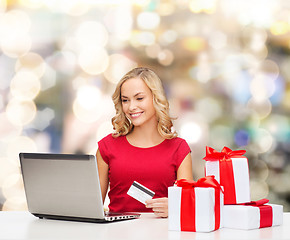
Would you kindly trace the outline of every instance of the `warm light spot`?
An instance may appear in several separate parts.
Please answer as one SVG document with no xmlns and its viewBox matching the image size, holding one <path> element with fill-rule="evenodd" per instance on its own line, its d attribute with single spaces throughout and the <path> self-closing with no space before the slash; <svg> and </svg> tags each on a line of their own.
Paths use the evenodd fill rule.
<svg viewBox="0 0 290 240">
<path fill-rule="evenodd" d="M 6 113 L 9 120 L 14 124 L 18 126 L 22 126 L 27 124 L 31 122 L 35 117 L 36 113 L 36 106 L 34 102 L 32 101 L 20 101 L 16 99 L 12 99 L 8 104 L 6 109 Z"/>
<path fill-rule="evenodd" d="M 20 166 L 19 157 L 19 153 L 22 152 L 37 152 L 37 148 L 36 144 L 34 140 L 26 136 L 19 136 L 8 143 L 8 145 L 6 151 L 7 156 L 12 164 L 17 166 L 18 167 Z"/>
<path fill-rule="evenodd" d="M 101 92 L 98 88 L 91 86 L 84 86 L 79 89 L 77 93 L 77 97 L 74 102 L 73 105 L 73 111 L 76 117 L 83 122 L 87 123 L 91 123 L 96 121 L 104 114 L 105 110 L 104 104 L 102 102 L 102 96 Z"/>
<path fill-rule="evenodd" d="M 6 0 L 0 0 L 0 13 L 5 12 L 7 5 Z"/>
<path fill-rule="evenodd" d="M 40 90 L 40 82 L 38 78 L 33 72 L 25 70 L 18 72 L 11 81 L 11 86 L 10 84 L 11 92 L 12 96 L 19 100 L 33 100 L 38 94 Z"/>
<path fill-rule="evenodd" d="M 16 58 L 24 55 L 30 50 L 31 46 L 31 39 L 28 33 L 31 25 L 31 22 L 28 14 L 23 11 L 17 10 L 11 10 L 0 17 L 0 34 L 1 36 L 0 41 L 0 45 L 4 53 L 8 56 L 12 58 Z"/>
<path fill-rule="evenodd" d="M 11 122 L 8 118 L 6 114 L 4 113 L 0 113 L 0 140 L 3 141 L 8 142 L 12 140 L 21 134 L 22 128 L 21 126 L 17 126 L 12 123 Z"/>
<path fill-rule="evenodd" d="M 216 8 L 216 0 L 190 0 L 189 2 L 189 6 L 190 10 L 194 13 L 199 13 L 204 12 L 210 14 L 215 12 Z"/>
<path fill-rule="evenodd" d="M 87 21 L 82 23 L 79 27 L 76 32 L 76 39 L 80 46 L 89 48 L 90 47 L 103 47 L 107 44 L 108 38 L 108 33 L 106 29 L 101 23 L 94 21 Z"/>
<path fill-rule="evenodd" d="M 254 140 L 257 147 L 256 148 L 257 153 L 264 153 L 270 150 L 274 142 L 275 141 L 273 137 L 270 133 L 270 132 L 265 129 L 260 128 L 255 132 L 255 136 Z"/>
<path fill-rule="evenodd" d="M 109 58 L 107 52 L 104 48 L 100 48 L 96 47 L 94 48 L 86 48 L 82 50 L 79 56 L 79 63 L 82 69 L 87 73 L 92 75 L 96 75 L 101 73 L 105 71 L 108 66 L 109 62 Z"/>
<path fill-rule="evenodd" d="M 149 46 L 155 43 L 156 39 L 154 34 L 151 32 L 141 32 L 135 35 L 137 43 L 145 46 Z"/>
<path fill-rule="evenodd" d="M 290 31 L 290 27 L 289 23 L 281 21 L 276 21 L 278 22 L 273 23 L 271 27 L 270 28 L 270 32 L 274 35 L 283 35 L 289 32 Z"/>
<path fill-rule="evenodd" d="M 160 51 L 158 55 L 158 59 L 159 63 L 165 66 L 167 66 L 171 65 L 174 60 L 174 56 L 173 52 L 167 49 L 163 49 L 165 50 Z"/>
<path fill-rule="evenodd" d="M 45 63 L 42 57 L 38 54 L 31 52 L 30 52 L 25 55 L 19 58 L 16 63 L 15 67 L 15 71 L 17 72 L 21 70 L 27 70 L 31 71 L 39 77 L 39 78 L 42 77 L 45 71 L 46 64 Z"/>
<path fill-rule="evenodd" d="M 203 38 L 197 37 L 190 37 L 192 38 L 188 38 L 184 39 L 182 43 L 185 49 L 188 50 L 196 52 L 197 51 L 201 51 L 205 49 L 206 45 L 205 40 Z"/>
<path fill-rule="evenodd" d="M 265 118 L 271 113 L 272 109 L 272 105 L 269 99 L 266 99 L 261 101 L 254 98 L 252 98 L 248 101 L 247 106 L 248 108 L 253 110 L 258 114 L 261 119 Z"/>
<path fill-rule="evenodd" d="M 31 39 L 29 35 L 28 34 L 24 34 L 20 36 L 7 36 L 4 38 L 2 38 L 1 43 L 3 51 L 6 55 L 12 58 L 17 58 L 22 56 L 26 54 L 31 48 Z"/>
<path fill-rule="evenodd" d="M 116 84 L 127 72 L 135 67 L 137 67 L 137 63 L 133 61 L 125 56 L 120 54 L 112 54 L 109 58 L 109 63 L 110 63 L 104 74 L 107 80 L 112 83 Z"/>
<path fill-rule="evenodd" d="M 137 18 L 137 22 L 138 26 L 142 29 L 150 30 L 154 29 L 158 27 L 160 22 L 160 18 L 158 14 L 154 12 L 143 12 L 139 14 Z"/>
<path fill-rule="evenodd" d="M 198 142 L 200 139 L 202 134 L 202 130 L 200 126 L 197 123 L 193 122 L 188 122 L 184 124 L 183 124 L 180 129 L 180 136 L 186 140 L 189 144 L 193 144 Z"/>
<path fill-rule="evenodd" d="M 250 88 L 252 96 L 255 100 L 260 102 L 263 101 L 267 100 L 270 96 L 272 96 L 275 90 L 275 87 L 274 80 L 271 76 L 264 74 L 258 74 L 252 81 L 250 85 Z"/>
<path fill-rule="evenodd" d="M 77 100 L 80 105 L 84 108 L 87 109 L 91 109 L 95 107 L 96 105 L 100 104 L 101 94 L 101 90 L 100 92 L 99 88 L 91 86 L 84 86 L 80 88 L 77 93 Z"/>
</svg>

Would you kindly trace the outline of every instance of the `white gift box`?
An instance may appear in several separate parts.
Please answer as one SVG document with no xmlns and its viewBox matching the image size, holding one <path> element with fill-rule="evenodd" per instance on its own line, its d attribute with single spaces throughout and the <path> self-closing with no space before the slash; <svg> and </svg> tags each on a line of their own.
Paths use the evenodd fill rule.
<svg viewBox="0 0 290 240">
<path fill-rule="evenodd" d="M 225 195 L 229 194 L 229 189 L 225 188 L 224 190 L 225 200 L 224 204 L 236 204 L 250 202 L 250 188 L 249 171 L 248 162 L 247 158 L 243 157 L 244 158 L 231 158 L 235 189 L 230 189 L 230 191 L 235 191 L 236 201 L 237 202 L 227 202 L 227 196 Z M 206 161 L 205 166 L 205 172 L 206 176 L 214 175 L 217 181 L 223 186 L 223 185 L 220 180 L 222 176 L 220 176 L 221 169 L 220 168 L 220 161 L 216 160 L 218 161 Z M 229 179 L 224 179 L 227 180 Z"/>
<path fill-rule="evenodd" d="M 215 228 L 215 190 L 216 189 L 212 188 L 194 187 L 195 195 L 195 224 L 196 232 L 212 232 Z M 182 231 L 181 222 L 181 205 L 182 187 L 178 187 L 174 186 L 168 188 L 168 229 L 175 231 Z M 221 192 L 220 197 L 221 197 L 220 202 L 220 229 L 222 226 L 223 195 Z"/>
<path fill-rule="evenodd" d="M 238 229 L 242 229 L 247 230 L 260 228 L 260 212 L 259 208 L 254 206 L 236 205 L 225 205 L 223 211 L 224 209 L 223 216 L 223 227 L 228 228 Z M 264 205 L 268 205 L 272 207 L 272 226 L 282 225 L 283 223 L 283 207 L 282 205 L 270 204 L 266 204 Z"/>
</svg>

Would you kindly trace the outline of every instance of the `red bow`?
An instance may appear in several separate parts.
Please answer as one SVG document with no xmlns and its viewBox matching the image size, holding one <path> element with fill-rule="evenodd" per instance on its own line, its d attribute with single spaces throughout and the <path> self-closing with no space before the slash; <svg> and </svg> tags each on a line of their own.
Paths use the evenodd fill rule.
<svg viewBox="0 0 290 240">
<path fill-rule="evenodd" d="M 269 202 L 269 200 L 267 199 L 260 199 L 262 200 L 253 201 L 246 203 L 238 204 L 240 205 L 244 205 L 257 206 L 261 206 Z"/>
<path fill-rule="evenodd" d="M 197 187 L 211 187 L 220 189 L 223 193 L 223 189 L 222 189 L 220 184 L 217 181 L 213 175 L 212 175 L 201 178 L 196 182 L 194 180 L 190 180 L 182 179 L 176 181 L 175 184 L 179 187 L 185 188 L 185 189 Z"/>
<path fill-rule="evenodd" d="M 246 153 L 246 151 L 244 150 L 239 150 L 233 151 L 229 148 L 228 147 L 224 147 L 221 152 L 219 152 L 214 149 L 210 147 L 206 146 L 206 155 L 203 159 L 207 161 L 217 161 L 226 160 L 230 159 L 234 157 L 243 157 L 242 155 Z"/>
</svg>

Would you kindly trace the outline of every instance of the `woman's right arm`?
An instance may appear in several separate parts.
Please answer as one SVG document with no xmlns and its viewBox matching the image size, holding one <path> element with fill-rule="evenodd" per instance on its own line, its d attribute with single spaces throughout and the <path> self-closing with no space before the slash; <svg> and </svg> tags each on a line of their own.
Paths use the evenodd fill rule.
<svg viewBox="0 0 290 240">
<path fill-rule="evenodd" d="M 101 189 L 103 202 L 104 203 L 108 188 L 109 181 L 108 174 L 109 168 L 108 164 L 104 161 L 100 153 L 99 149 L 98 149 L 96 154 L 98 170 L 100 182 Z"/>
</svg>

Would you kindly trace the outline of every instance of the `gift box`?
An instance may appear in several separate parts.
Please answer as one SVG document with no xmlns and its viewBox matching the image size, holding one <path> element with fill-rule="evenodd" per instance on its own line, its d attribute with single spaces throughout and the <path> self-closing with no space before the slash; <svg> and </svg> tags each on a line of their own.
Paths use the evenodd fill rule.
<svg viewBox="0 0 290 240">
<path fill-rule="evenodd" d="M 254 202 L 244 205 L 225 205 L 223 215 L 223 226 L 227 228 L 240 229 L 248 230 L 253 229 L 282 225 L 283 223 L 283 206 L 274 204 L 267 204 L 268 200 L 267 199 Z"/>
<path fill-rule="evenodd" d="M 168 188 L 168 230 L 181 231 L 210 232 L 218 229 L 221 227 L 222 219 L 223 197 L 222 189 L 219 184 L 214 178 L 214 175 L 199 179 L 197 182 L 182 179 L 177 181 L 175 186 Z"/>
<path fill-rule="evenodd" d="M 224 204 L 236 204 L 250 202 L 250 187 L 249 172 L 248 161 L 246 157 L 242 156 L 247 151 L 243 150 L 233 151 L 225 146 L 220 153 L 219 152 L 210 147 L 206 147 L 206 155 L 203 160 L 206 160 L 205 167 L 205 176 L 214 175 L 216 179 L 224 189 Z"/>
</svg>

